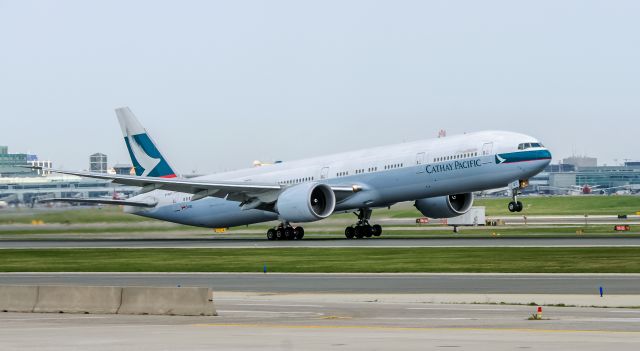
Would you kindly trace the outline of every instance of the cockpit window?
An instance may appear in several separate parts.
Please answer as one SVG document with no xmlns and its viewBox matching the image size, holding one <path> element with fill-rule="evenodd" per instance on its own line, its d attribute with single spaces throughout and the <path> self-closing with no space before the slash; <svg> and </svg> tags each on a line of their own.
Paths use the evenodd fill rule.
<svg viewBox="0 0 640 351">
<path fill-rule="evenodd" d="M 518 145 L 518 150 L 524 150 L 532 148 L 539 148 L 544 147 L 543 144 L 539 143 L 522 143 Z"/>
</svg>

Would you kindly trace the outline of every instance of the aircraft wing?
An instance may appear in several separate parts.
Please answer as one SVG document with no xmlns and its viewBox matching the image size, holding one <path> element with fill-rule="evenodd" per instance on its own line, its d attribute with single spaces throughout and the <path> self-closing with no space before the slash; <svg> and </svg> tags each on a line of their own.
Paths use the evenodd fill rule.
<svg viewBox="0 0 640 351">
<path fill-rule="evenodd" d="M 195 201 L 210 196 L 241 202 L 245 205 L 251 203 L 256 206 L 275 202 L 279 193 L 283 188 L 280 184 L 272 183 L 194 180 L 179 178 L 167 178 L 109 174 L 79 171 L 70 171 L 45 169 L 52 172 L 106 180 L 125 185 L 142 187 L 141 193 L 157 190 L 173 191 L 193 194 L 191 201 Z M 331 186 L 332 190 L 338 194 L 345 195 L 362 190 L 359 186 Z"/>
<path fill-rule="evenodd" d="M 100 199 L 90 198 L 52 198 L 48 199 L 42 199 L 37 201 L 41 203 L 55 202 L 78 203 L 106 204 L 107 205 L 121 205 L 139 207 L 153 207 L 158 203 L 152 202 L 138 202 L 123 200 Z"/>
</svg>

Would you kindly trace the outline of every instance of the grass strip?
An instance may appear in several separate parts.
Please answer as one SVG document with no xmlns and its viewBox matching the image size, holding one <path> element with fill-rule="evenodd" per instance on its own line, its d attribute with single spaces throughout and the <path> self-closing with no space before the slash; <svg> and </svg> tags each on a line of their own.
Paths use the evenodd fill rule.
<svg viewBox="0 0 640 351">
<path fill-rule="evenodd" d="M 533 273 L 640 273 L 640 247 L 599 247 L 595 248 L 312 248 L 274 249 L 6 249 L 0 250 L 0 271 L 5 272 L 261 272 L 266 263 L 269 272 L 348 273 L 413 273 L 424 272 Z"/>
<path fill-rule="evenodd" d="M 510 213 L 507 209 L 508 198 L 479 198 L 475 200 L 474 206 L 485 206 L 487 216 L 577 215 L 612 215 L 625 214 L 630 215 L 640 211 L 640 196 L 534 196 L 521 198 L 525 206 L 524 211 L 520 213 Z M 34 220 L 40 220 L 46 223 L 119 223 L 123 222 L 132 223 L 151 220 L 146 218 L 123 213 L 120 206 L 105 206 L 92 208 L 44 209 L 23 209 L 16 211 L 6 211 L 0 212 L 0 224 L 29 223 Z M 423 216 L 409 202 L 393 206 L 390 210 L 384 209 L 375 209 L 373 218 L 415 218 Z M 330 218 L 339 219 L 356 219 L 352 214 L 336 214 Z"/>
</svg>

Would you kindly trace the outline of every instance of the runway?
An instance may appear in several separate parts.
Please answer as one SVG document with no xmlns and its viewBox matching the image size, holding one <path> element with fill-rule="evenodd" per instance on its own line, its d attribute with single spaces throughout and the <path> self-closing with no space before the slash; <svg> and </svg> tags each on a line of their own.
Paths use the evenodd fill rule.
<svg viewBox="0 0 640 351">
<path fill-rule="evenodd" d="M 30 285 L 46 285 L 65 284 L 72 285 L 143 286 L 190 286 L 211 287 L 215 291 L 253 292 L 260 293 L 371 293 L 435 294 L 440 293 L 463 294 L 597 294 L 599 287 L 603 287 L 607 294 L 640 294 L 640 274 L 329 274 L 233 273 L 0 273 L 0 283 L 5 284 Z"/>
<path fill-rule="evenodd" d="M 640 342 L 640 311 L 623 309 L 544 307 L 544 320 L 532 321 L 526 319 L 536 310 L 535 306 L 477 305 L 455 305 L 367 300 L 347 300 L 338 295 L 330 297 L 310 294 L 301 297 L 297 295 L 262 296 L 255 294 L 218 294 L 215 302 L 220 315 L 215 317 L 139 316 L 113 315 L 33 314 L 0 313 L 0 349 L 39 350 L 43 349 L 62 350 L 137 350 L 141 349 L 238 350 L 254 349 L 267 350 L 318 350 L 337 349 L 360 350 L 442 350 L 449 349 L 472 350 L 507 350 L 524 349 L 557 350 L 575 349 L 588 351 L 608 349 L 623 350 L 635 350 Z"/>
<path fill-rule="evenodd" d="M 394 248 L 431 247 L 635 247 L 640 246 L 640 237 L 563 237 L 559 238 L 547 237 L 499 238 L 501 237 L 471 238 L 465 237 L 400 239 L 376 238 L 357 240 L 335 239 L 322 239 L 306 238 L 302 240 L 286 241 L 269 241 L 265 239 L 247 239 L 223 237 L 213 237 L 209 239 L 192 238 L 178 239 L 154 239 L 150 238 L 138 239 L 123 238 L 113 239 L 73 239 L 69 238 L 23 239 L 5 238 L 0 240 L 0 249 L 59 248 L 296 248 L 344 248 L 371 247 Z M 132 233 L 129 237 L 136 235 Z"/>
</svg>

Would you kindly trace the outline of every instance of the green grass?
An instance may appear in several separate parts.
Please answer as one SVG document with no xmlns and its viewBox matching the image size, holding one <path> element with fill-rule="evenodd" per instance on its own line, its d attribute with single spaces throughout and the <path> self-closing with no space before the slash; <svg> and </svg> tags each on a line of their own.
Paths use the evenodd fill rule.
<svg viewBox="0 0 640 351">
<path fill-rule="evenodd" d="M 347 272 L 358 273 L 439 272 L 582 273 L 640 273 L 640 247 L 606 247 L 602 248 L 353 248 L 237 249 L 20 249 L 0 250 L 0 271 L 7 272 L 230 272 L 261 272 L 265 263 L 270 272 Z"/>
<path fill-rule="evenodd" d="M 625 214 L 630 215 L 634 214 L 640 210 L 640 196 L 554 196 L 552 197 L 527 197 L 521 199 L 525 206 L 524 211 L 515 215 L 582 215 L 586 214 L 593 215 L 612 215 Z M 507 205 L 510 200 L 504 199 L 477 199 L 475 206 L 485 206 L 488 215 L 495 216 L 499 216 L 514 215 L 507 210 Z"/>
<path fill-rule="evenodd" d="M 17 235 L 40 234 L 81 234 L 134 233 L 155 233 L 178 232 L 185 232 L 185 234 L 196 232 L 209 232 L 214 233 L 210 229 L 186 226 L 154 226 L 150 227 L 146 226 L 139 226 L 132 225 L 128 226 L 117 226 L 95 227 L 89 227 L 85 228 L 81 227 L 59 228 L 47 228 L 49 227 L 39 228 L 37 225 L 27 229 L 10 229 L 0 228 L 0 235 Z"/>
<path fill-rule="evenodd" d="M 29 209 L 23 209 L 18 211 L 4 212 L 0 212 L 0 224 L 29 224 L 33 220 L 41 220 L 45 223 L 61 223 L 65 224 L 88 223 L 133 223 L 145 221 L 155 221 L 155 220 L 129 214 L 123 213 L 119 206 L 106 206 L 102 207 L 73 209 L 54 209 L 46 210 L 40 209 L 36 211 Z"/>
<path fill-rule="evenodd" d="M 477 198 L 474 203 L 474 206 L 485 206 L 487 216 L 512 216 L 535 215 L 612 215 L 625 214 L 630 215 L 634 214 L 640 210 L 640 196 L 555 196 L 545 197 L 542 196 L 538 197 L 520 197 L 525 207 L 522 213 L 510 213 L 507 208 L 510 198 Z M 375 212 L 375 216 L 383 216 L 387 213 L 389 217 L 396 218 L 404 218 L 419 217 L 422 215 L 413 207 L 403 206 L 405 207 L 396 209 L 392 208 L 390 211 L 380 210 Z"/>
<path fill-rule="evenodd" d="M 640 227 L 631 225 L 632 230 L 628 232 L 617 232 L 613 230 L 613 225 L 603 225 L 598 224 L 589 226 L 569 225 L 543 226 L 493 227 L 461 227 L 459 233 L 454 234 L 451 227 L 426 227 L 415 230 L 415 225 L 400 225 L 385 229 L 383 237 L 377 240 L 405 238 L 429 238 L 440 237 L 445 238 L 486 237 L 496 236 L 507 237 L 537 237 L 541 236 L 564 237 L 577 237 L 576 231 L 581 230 L 580 236 L 617 237 L 635 237 L 640 236 Z M 0 235 L 16 235 L 59 234 L 63 236 L 71 234 L 86 235 L 96 234 L 149 233 L 175 233 L 179 239 L 180 235 L 207 234 L 212 237 L 226 237 L 234 235 L 240 235 L 244 238 L 264 238 L 264 234 L 269 227 L 262 225 L 253 225 L 248 227 L 249 232 L 236 233 L 241 230 L 246 231 L 245 227 L 232 228 L 225 234 L 216 234 L 210 229 L 179 225 L 161 226 L 135 225 L 137 223 L 123 224 L 114 224 L 96 226 L 74 226 L 48 227 L 32 226 L 20 228 L 6 227 L 0 227 Z M 344 238 L 344 228 L 340 225 L 327 225 L 320 227 L 307 227 L 308 238 Z"/>
<path fill-rule="evenodd" d="M 475 206 L 486 206 L 487 216 L 560 215 L 605 215 L 634 214 L 640 210 L 640 196 L 556 196 L 552 197 L 522 197 L 525 208 L 522 213 L 513 214 L 507 211 L 508 198 L 476 199 Z M 37 210 L 24 209 L 18 211 L 0 212 L 0 224 L 27 224 L 34 220 L 41 220 L 45 223 L 132 223 L 155 220 L 124 213 L 119 206 L 106 206 L 97 208 Z M 409 203 L 395 205 L 390 209 L 375 209 L 373 218 L 415 218 L 423 216 Z M 331 217 L 337 219 L 354 219 L 353 214 L 339 214 Z"/>
</svg>

